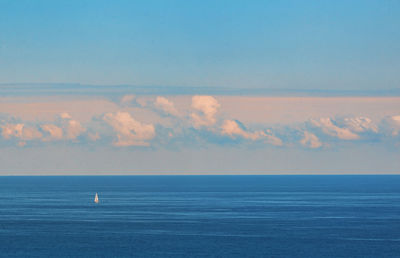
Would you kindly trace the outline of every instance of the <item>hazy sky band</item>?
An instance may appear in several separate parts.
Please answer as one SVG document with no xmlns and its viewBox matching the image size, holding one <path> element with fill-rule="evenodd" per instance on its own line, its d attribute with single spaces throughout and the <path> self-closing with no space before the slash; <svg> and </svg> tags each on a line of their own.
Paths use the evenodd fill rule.
<svg viewBox="0 0 400 258">
<path fill-rule="evenodd" d="M 81 95 L 59 94 L 55 96 L 12 96 L 0 98 L 0 151 L 2 155 L 2 174 L 29 174 L 33 173 L 58 174 L 97 174 L 115 173 L 120 174 L 203 174 L 214 174 L 339 173 L 397 173 L 399 167 L 400 97 L 298 97 L 199 95 L 122 95 L 118 97 L 97 93 L 89 96 Z M 318 156 L 318 163 L 314 158 Z"/>
</svg>

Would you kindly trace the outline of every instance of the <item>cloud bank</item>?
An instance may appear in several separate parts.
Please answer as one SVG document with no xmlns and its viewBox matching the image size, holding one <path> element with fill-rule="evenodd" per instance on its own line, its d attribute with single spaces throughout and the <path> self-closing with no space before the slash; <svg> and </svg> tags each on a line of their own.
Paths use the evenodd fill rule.
<svg viewBox="0 0 400 258">
<path fill-rule="evenodd" d="M 345 142 L 355 145 L 370 141 L 376 143 L 397 145 L 400 141 L 400 111 L 397 113 L 390 109 L 386 113 L 382 110 L 379 117 L 369 109 L 362 115 L 355 115 L 331 112 L 331 116 L 320 116 L 316 113 L 302 119 L 296 116 L 300 107 L 292 109 L 292 113 L 284 112 L 279 111 L 287 101 L 283 99 L 281 104 L 270 98 L 266 98 L 264 104 L 257 98 L 244 98 L 234 97 L 232 102 L 228 102 L 226 97 L 217 98 L 209 95 L 197 95 L 189 97 L 137 96 L 128 94 L 123 96 L 113 104 L 109 104 L 104 100 L 100 100 L 107 105 L 94 105 L 95 109 L 91 109 L 92 99 L 85 107 L 83 99 L 78 102 L 82 107 L 75 105 L 69 109 L 65 102 L 56 107 L 59 112 L 45 119 L 35 116 L 26 120 L 11 112 L 0 114 L 0 127 L 1 133 L 0 144 L 14 144 L 21 147 L 32 145 L 69 143 L 74 144 L 99 144 L 119 147 L 186 148 L 193 148 L 197 143 L 222 145 L 230 142 L 242 145 L 277 146 L 284 148 L 330 149 Z M 278 112 L 282 115 L 281 123 L 275 123 Z M 10 102 L 13 106 L 13 110 L 19 110 L 17 104 Z M 92 115 L 80 115 L 89 109 Z M 300 100 L 288 100 L 294 103 L 301 103 Z M 346 101 L 341 98 L 337 100 L 342 104 Z M 232 105 L 230 109 L 226 109 L 225 104 Z M 302 99 L 302 101 L 315 101 L 312 99 Z M 318 97 L 317 102 L 320 106 L 322 102 Z M 27 103 L 32 107 L 40 106 Z M 369 98 L 366 103 L 372 103 Z M 237 106 L 234 101 L 241 104 Z M 291 103 L 288 108 L 292 108 Z"/>
</svg>

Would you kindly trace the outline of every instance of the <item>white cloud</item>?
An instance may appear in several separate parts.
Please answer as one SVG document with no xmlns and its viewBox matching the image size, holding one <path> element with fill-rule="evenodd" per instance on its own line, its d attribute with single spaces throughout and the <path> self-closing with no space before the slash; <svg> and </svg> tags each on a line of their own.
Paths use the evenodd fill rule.
<svg viewBox="0 0 400 258">
<path fill-rule="evenodd" d="M 330 118 L 321 118 L 318 120 L 311 120 L 311 124 L 317 127 L 321 128 L 321 129 L 325 134 L 336 137 L 340 139 L 347 140 L 352 140 L 359 139 L 359 135 L 353 133 L 350 129 L 346 128 L 342 128 L 335 125 Z"/>
<path fill-rule="evenodd" d="M 155 136 L 155 130 L 153 124 L 143 124 L 137 121 L 127 112 L 119 112 L 115 113 L 109 113 L 105 114 L 103 118 L 105 122 L 112 126 L 117 135 L 118 140 L 113 144 L 116 146 L 149 146 L 149 143 L 146 141 L 153 139 Z"/>
<path fill-rule="evenodd" d="M 191 115 L 194 127 L 197 128 L 204 126 L 208 126 L 212 125 L 216 123 L 216 119 L 215 116 L 220 106 L 218 102 L 214 97 L 210 96 L 193 96 L 192 99 L 192 108 L 196 110 L 198 112 L 193 112 Z"/>
<path fill-rule="evenodd" d="M 307 131 L 304 131 L 304 138 L 301 139 L 300 142 L 303 146 L 311 148 L 318 148 L 322 146 L 322 144 L 316 135 Z"/>
<path fill-rule="evenodd" d="M 271 134 L 267 134 L 263 131 L 248 132 L 241 128 L 237 122 L 233 120 L 225 120 L 222 126 L 222 132 L 221 132 L 223 135 L 227 135 L 233 138 L 237 136 L 243 137 L 243 138 L 255 141 L 256 140 L 263 139 L 267 142 L 274 145 L 278 146 L 282 146 L 282 141 L 277 137 Z"/>
<path fill-rule="evenodd" d="M 53 124 L 45 124 L 41 126 L 41 129 L 46 132 L 50 135 L 42 139 L 45 141 L 57 140 L 61 140 L 63 137 L 63 132 L 62 128 L 59 127 Z"/>
<path fill-rule="evenodd" d="M 168 99 L 164 97 L 158 96 L 156 99 L 155 103 L 154 103 L 156 108 L 162 111 L 167 114 L 174 116 L 179 116 L 179 113 L 175 107 L 173 102 L 169 101 Z"/>
</svg>

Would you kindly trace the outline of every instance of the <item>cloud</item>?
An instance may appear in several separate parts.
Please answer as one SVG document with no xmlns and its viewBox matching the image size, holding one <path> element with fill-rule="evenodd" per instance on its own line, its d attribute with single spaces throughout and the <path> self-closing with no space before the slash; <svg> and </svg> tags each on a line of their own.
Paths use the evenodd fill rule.
<svg viewBox="0 0 400 258">
<path fill-rule="evenodd" d="M 32 127 L 24 127 L 22 133 L 22 135 L 21 139 L 26 140 L 32 140 L 41 138 L 43 136 L 41 132 L 39 132 L 36 128 Z"/>
<path fill-rule="evenodd" d="M 94 133 L 88 133 L 88 136 L 91 141 L 96 141 L 100 139 L 100 136 L 98 132 Z"/>
<path fill-rule="evenodd" d="M 41 126 L 41 129 L 50 134 L 46 137 L 42 139 L 45 141 L 58 140 L 61 140 L 63 137 L 63 129 L 53 124 L 45 124 Z"/>
<path fill-rule="evenodd" d="M 311 122 L 312 125 L 321 129 L 325 134 L 345 140 L 353 140 L 361 138 L 357 134 L 353 133 L 350 129 L 346 128 L 342 128 L 335 125 L 330 118 L 321 118 L 317 120 L 312 119 Z"/>
<path fill-rule="evenodd" d="M 264 137 L 267 135 L 262 131 L 257 131 L 252 133 L 248 132 L 241 128 L 237 122 L 233 120 L 225 120 L 222 126 L 222 134 L 225 135 L 232 136 L 230 137 L 240 136 L 246 139 L 255 140 L 256 140 L 262 137 Z"/>
<path fill-rule="evenodd" d="M 1 126 L 2 130 L 2 135 L 4 139 L 9 139 L 13 137 L 15 137 L 25 141 L 27 141 L 41 138 L 43 134 L 39 132 L 36 128 L 32 127 L 26 127 L 23 123 L 19 123 L 17 124 L 7 124 L 3 126 Z"/>
<path fill-rule="evenodd" d="M 154 104 L 157 109 L 162 111 L 166 114 L 174 116 L 179 116 L 179 113 L 175 107 L 173 102 L 169 101 L 168 99 L 164 97 L 158 96 Z"/>
<path fill-rule="evenodd" d="M 104 115 L 103 120 L 111 126 L 117 134 L 117 141 L 113 142 L 115 146 L 147 146 L 151 145 L 146 141 L 153 139 L 155 136 L 155 130 L 153 124 L 143 124 L 137 121 L 127 112 L 118 112 L 116 113 L 108 113 Z"/>
<path fill-rule="evenodd" d="M 63 122 L 63 130 L 64 128 L 66 134 L 65 136 L 67 139 L 74 140 L 80 135 L 86 131 L 86 130 L 78 121 L 74 120 L 73 120 L 71 115 L 65 112 L 60 114 L 60 119 L 61 117 L 64 121 Z"/>
<path fill-rule="evenodd" d="M 80 135 L 86 131 L 87 130 L 83 127 L 81 125 L 78 121 L 74 120 L 69 120 L 66 129 L 66 137 L 69 139 L 75 139 Z"/>
<path fill-rule="evenodd" d="M 267 129 L 266 138 L 266 142 L 273 145 L 278 146 L 282 146 L 283 144 L 282 140 L 279 138 L 273 135 L 272 134 L 269 129 L 268 131 Z"/>
<path fill-rule="evenodd" d="M 103 106 L 106 102 L 93 106 L 93 101 L 78 105 L 74 102 L 66 102 L 52 110 L 49 105 L 38 110 L 35 102 L 22 106 L 21 110 L 31 111 L 36 115 L 31 117 L 17 116 L 9 111 L 13 109 L 10 103 L 19 104 L 25 102 L 20 99 L 8 99 L 6 105 L 0 101 L 0 109 L 6 107 L 8 111 L 0 113 L 0 140 L 8 140 L 4 147 L 12 141 L 21 145 L 29 144 L 36 139 L 35 146 L 49 145 L 58 140 L 77 142 L 78 138 L 82 143 L 96 141 L 96 146 L 102 144 L 121 146 L 148 146 L 154 142 L 163 148 L 192 146 L 197 143 L 202 144 L 223 144 L 230 141 L 229 138 L 236 139 L 238 144 L 247 144 L 255 141 L 257 146 L 261 143 L 287 146 L 302 145 L 308 148 L 334 147 L 335 143 L 344 144 L 337 139 L 348 140 L 363 139 L 356 144 L 368 142 L 387 144 L 395 142 L 393 138 L 400 136 L 400 115 L 392 110 L 384 111 L 391 116 L 376 116 L 368 110 L 364 112 L 345 106 L 347 114 L 352 113 L 361 115 L 352 117 L 342 113 L 323 112 L 319 114 L 309 113 L 315 119 L 309 120 L 303 116 L 298 116 L 297 110 L 290 109 L 292 113 L 279 113 L 282 108 L 287 109 L 286 103 L 288 99 L 245 97 L 247 98 L 224 96 L 217 97 L 204 95 L 190 96 L 165 96 L 125 95 L 120 102 L 131 104 L 125 106 L 119 105 Z M 319 107 L 323 101 L 330 101 L 330 98 L 321 100 L 303 100 L 311 105 Z M 302 108 L 298 99 L 296 103 L 298 110 Z M 40 116 L 46 112 L 51 112 L 50 116 Z M 278 120 L 270 120 L 270 116 L 276 116 Z M 255 128 L 249 128 L 243 125 L 255 125 Z M 60 99 L 54 99 L 53 103 L 58 103 Z M 140 100 L 147 105 L 140 106 Z M 90 115 L 82 115 L 90 110 Z"/>
<path fill-rule="evenodd" d="M 391 119 L 396 122 L 399 127 L 400 125 L 400 115 L 395 115 L 397 116 L 392 116 Z"/>
<path fill-rule="evenodd" d="M 361 133 L 361 132 L 370 131 L 377 133 L 378 133 L 378 129 L 377 125 L 373 123 L 371 119 L 367 117 L 355 117 L 353 118 L 346 118 L 345 117 L 344 122 L 347 128 L 349 128 L 351 131 Z"/>
<path fill-rule="evenodd" d="M 400 131 L 400 115 L 397 115 L 393 116 L 389 116 L 384 119 L 383 118 L 382 126 L 385 130 L 388 133 L 393 136 L 395 136 L 399 135 Z"/>
<path fill-rule="evenodd" d="M 234 138 L 238 136 L 254 141 L 262 139 L 269 143 L 277 146 L 281 146 L 282 145 L 282 141 L 277 137 L 271 134 L 267 134 L 263 131 L 247 132 L 237 121 L 231 120 L 225 120 L 222 126 L 222 131 L 220 132 L 224 135 L 228 135 L 232 138 Z"/>
<path fill-rule="evenodd" d="M 120 104 L 127 104 L 133 101 L 136 97 L 135 95 L 129 94 L 130 95 L 125 95 L 122 97 L 120 102 L 122 103 Z"/>
<path fill-rule="evenodd" d="M 203 126 L 210 126 L 216 123 L 216 119 L 215 116 L 220 106 L 218 102 L 214 97 L 210 96 L 193 96 L 192 99 L 192 108 L 198 112 L 193 112 L 191 115 L 192 121 L 195 128 L 199 128 Z"/>
<path fill-rule="evenodd" d="M 2 134 L 3 138 L 8 139 L 9 139 L 14 136 L 15 137 L 20 137 L 22 136 L 22 132 L 24 125 L 25 124 L 7 124 L 3 126 L 2 127 Z"/>
<path fill-rule="evenodd" d="M 70 114 L 66 112 L 64 112 L 60 114 L 60 117 L 63 119 L 71 119 L 72 118 Z"/>
<path fill-rule="evenodd" d="M 301 139 L 300 142 L 303 146 L 311 148 L 318 148 L 322 146 L 322 144 L 318 138 L 317 136 L 310 132 L 306 131 L 304 131 L 304 138 Z"/>
<path fill-rule="evenodd" d="M 393 129 L 394 129 L 392 133 L 392 135 L 398 135 L 400 130 L 400 115 L 396 116 L 392 116 L 391 119 L 391 124 L 393 125 Z"/>
</svg>

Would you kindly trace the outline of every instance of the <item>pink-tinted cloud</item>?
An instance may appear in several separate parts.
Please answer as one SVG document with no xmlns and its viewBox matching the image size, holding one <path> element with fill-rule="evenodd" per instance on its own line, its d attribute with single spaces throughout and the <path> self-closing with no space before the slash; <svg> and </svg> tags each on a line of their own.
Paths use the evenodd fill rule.
<svg viewBox="0 0 400 258">
<path fill-rule="evenodd" d="M 19 123 L 21 124 L 7 124 L 1 127 L 2 129 L 2 134 L 3 138 L 8 139 L 9 139 L 14 136 L 15 137 L 20 137 L 22 136 L 22 132 L 24 125 L 24 124 Z"/>
<path fill-rule="evenodd" d="M 367 117 L 354 117 L 352 118 L 345 118 L 344 120 L 346 127 L 350 129 L 351 131 L 359 133 L 367 131 L 371 131 L 377 133 L 378 133 L 378 128 L 376 124 L 369 118 Z"/>
<path fill-rule="evenodd" d="M 322 144 L 321 142 L 316 135 L 310 132 L 306 131 L 303 132 L 304 136 L 300 141 L 301 144 L 306 147 L 313 148 L 318 148 L 322 146 Z"/>
<path fill-rule="evenodd" d="M 233 120 L 225 120 L 223 124 L 221 129 L 222 129 L 221 133 L 224 135 L 228 135 L 232 138 L 241 137 L 254 141 L 262 139 L 268 143 L 272 144 L 273 145 L 280 146 L 282 145 L 282 141 L 277 137 L 271 134 L 267 134 L 263 131 L 259 130 L 254 132 L 249 132 L 241 128 L 237 122 Z"/>
<path fill-rule="evenodd" d="M 69 113 L 65 112 L 64 112 L 60 114 L 60 116 L 63 120 L 64 118 L 64 125 L 63 127 L 65 131 L 65 136 L 67 139 L 74 140 L 79 136 L 86 131 L 86 128 L 83 127 L 80 122 L 77 121 L 72 119 L 72 117 Z"/>
<path fill-rule="evenodd" d="M 250 124 L 254 123 L 261 124 L 286 124 L 301 123 L 312 118 L 327 117 L 368 117 L 374 121 L 378 121 L 386 116 L 398 114 L 400 107 L 400 97 L 268 97 L 262 96 L 258 97 L 246 96 L 218 96 L 218 101 L 221 106 L 219 110 L 220 114 L 226 114 L 246 124 Z"/>
<path fill-rule="evenodd" d="M 69 120 L 66 129 L 66 137 L 69 139 L 75 139 L 80 135 L 86 131 L 86 130 L 78 121 L 74 120 Z"/>
<path fill-rule="evenodd" d="M 385 127 L 386 127 L 385 129 L 389 131 L 389 132 L 392 136 L 396 136 L 400 134 L 400 115 L 394 115 L 396 116 L 391 116 L 387 117 L 384 119 Z"/>
<path fill-rule="evenodd" d="M 270 130 L 266 130 L 266 142 L 273 145 L 278 146 L 282 146 L 283 144 L 282 140 L 279 138 L 273 135 L 271 131 Z"/>
<path fill-rule="evenodd" d="M 105 122 L 112 126 L 114 130 L 117 134 L 117 141 L 113 142 L 115 146 L 149 146 L 149 141 L 155 137 L 155 130 L 153 124 L 144 124 L 137 121 L 127 112 L 118 112 L 116 113 L 109 113 L 105 114 L 103 118 Z"/>
<path fill-rule="evenodd" d="M 39 132 L 36 128 L 32 127 L 24 127 L 22 133 L 22 139 L 25 140 L 32 140 L 41 138 L 43 136 L 41 132 Z"/>
<path fill-rule="evenodd" d="M 53 124 L 45 124 L 41 126 L 41 128 L 42 130 L 48 133 L 48 134 L 49 135 L 42 139 L 45 141 L 60 140 L 64 139 L 63 138 L 63 129 Z"/>
<path fill-rule="evenodd" d="M 128 104 L 134 101 L 136 97 L 135 95 L 129 94 L 130 95 L 126 95 L 121 98 L 121 104 L 126 105 L 124 104 Z"/>
<path fill-rule="evenodd" d="M 191 114 L 191 116 L 194 127 L 197 128 L 204 126 L 210 126 L 216 123 L 216 114 L 220 106 L 218 102 L 214 97 L 210 96 L 193 96 L 192 99 L 192 108 L 196 111 Z"/>
<path fill-rule="evenodd" d="M 355 140 L 360 138 L 358 134 L 353 133 L 350 129 L 346 128 L 342 128 L 335 125 L 330 118 L 321 118 L 316 120 L 312 119 L 310 123 L 316 127 L 322 128 L 321 129 L 325 134 L 345 140 Z"/>
<path fill-rule="evenodd" d="M 1 126 L 2 130 L 2 134 L 3 138 L 8 139 L 12 137 L 18 138 L 22 140 L 27 141 L 41 138 L 43 136 L 42 135 L 36 128 L 32 127 L 27 127 L 23 124 L 21 123 L 17 123 L 19 124 L 7 124 L 3 126 Z"/>
<path fill-rule="evenodd" d="M 71 119 L 72 118 L 70 114 L 66 112 L 64 112 L 60 114 L 60 117 L 63 119 Z"/>
<path fill-rule="evenodd" d="M 166 98 L 164 97 L 158 96 L 154 104 L 157 109 L 162 111 L 166 114 L 174 116 L 179 116 L 179 113 L 175 107 L 174 103 Z"/>
<path fill-rule="evenodd" d="M 398 114 L 400 98 L 365 98 L 279 97 L 251 97 L 229 96 L 197 96 L 141 96 L 125 95 L 120 104 L 103 98 L 95 99 L 82 96 L 75 100 L 69 97 L 51 99 L 43 97 L 37 98 L 0 98 L 1 117 L 0 124 L 2 140 L 21 141 L 20 145 L 29 144 L 30 140 L 39 139 L 48 144 L 52 141 L 60 140 L 77 142 L 78 136 L 82 144 L 87 140 L 95 141 L 102 137 L 101 144 L 106 144 L 113 134 L 107 124 L 112 126 L 116 133 L 114 145 L 124 146 L 148 145 L 156 136 L 155 128 L 157 128 L 157 145 L 168 145 L 179 139 L 180 143 L 198 141 L 211 142 L 222 134 L 234 138 L 242 138 L 251 141 L 260 141 L 276 145 L 283 145 L 282 139 L 288 147 L 299 143 L 310 148 L 318 148 L 322 146 L 333 146 L 338 139 L 343 140 L 369 139 L 385 141 L 384 137 L 393 137 L 400 134 L 400 118 Z M 135 101 L 135 105 L 122 105 L 122 104 Z M 140 99 L 144 104 L 138 105 Z M 304 134 L 300 140 L 299 133 Z M 243 127 L 242 123 L 250 126 Z"/>
<path fill-rule="evenodd" d="M 222 126 L 222 133 L 223 135 L 227 135 L 231 137 L 235 137 L 240 136 L 246 139 L 249 139 L 254 141 L 266 136 L 266 134 L 262 131 L 251 132 L 247 132 L 241 128 L 237 122 L 233 120 L 225 120 Z"/>
</svg>

